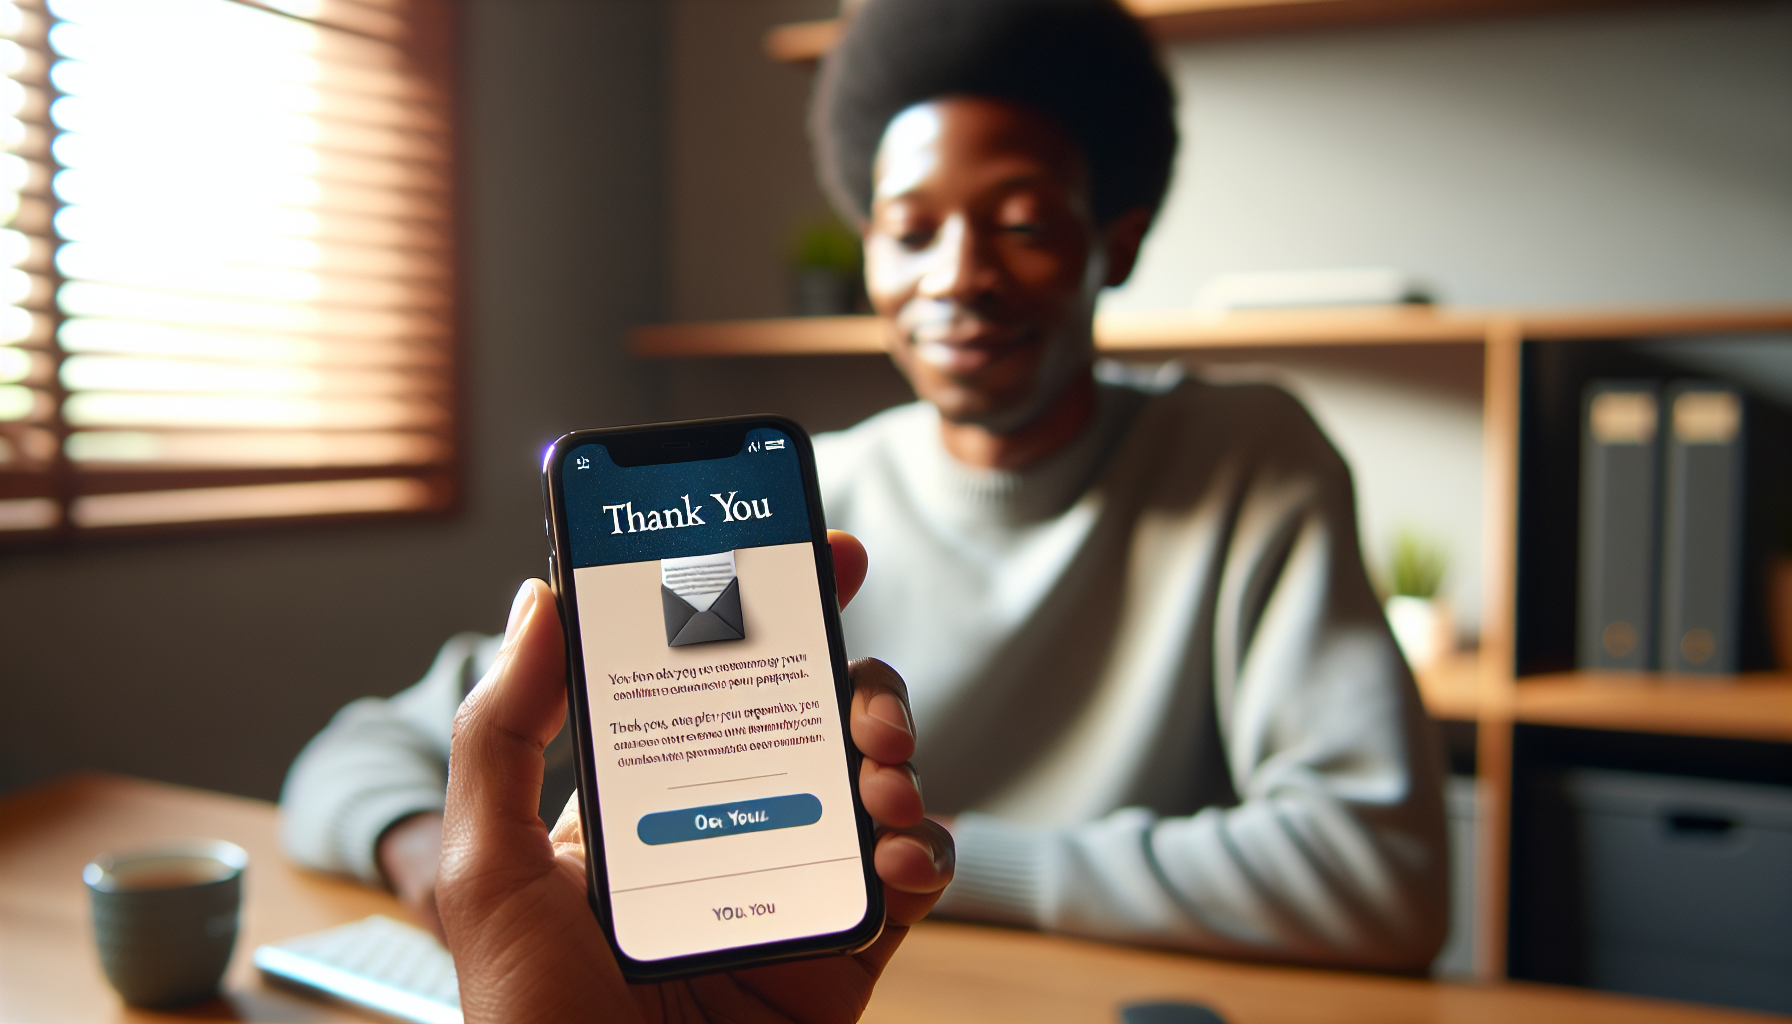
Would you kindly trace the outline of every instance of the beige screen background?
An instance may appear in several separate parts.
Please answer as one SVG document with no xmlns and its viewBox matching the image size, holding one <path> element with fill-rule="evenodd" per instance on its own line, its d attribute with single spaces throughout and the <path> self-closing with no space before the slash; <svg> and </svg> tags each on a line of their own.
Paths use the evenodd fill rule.
<svg viewBox="0 0 1792 1024">
<path fill-rule="evenodd" d="M 845 754 L 811 545 L 802 543 L 736 550 L 745 640 L 667 647 L 657 560 L 574 570 L 607 865 L 617 943 L 633 959 L 652 960 L 843 931 L 859 923 L 867 906 Z M 823 816 L 812 825 L 649 846 L 637 838 L 636 825 L 645 814 L 802 793 L 818 798 Z"/>
</svg>

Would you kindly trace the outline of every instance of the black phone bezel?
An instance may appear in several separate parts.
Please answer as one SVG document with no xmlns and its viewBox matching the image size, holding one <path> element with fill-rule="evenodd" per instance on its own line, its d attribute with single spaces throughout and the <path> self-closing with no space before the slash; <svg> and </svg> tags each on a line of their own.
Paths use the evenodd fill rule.
<svg viewBox="0 0 1792 1024">
<path fill-rule="evenodd" d="M 575 742 L 578 789 L 584 833 L 589 901 L 625 977 L 636 982 L 662 981 L 770 963 L 856 952 L 872 944 L 882 932 L 885 912 L 882 885 L 874 869 L 875 825 L 861 802 L 857 782 L 862 755 L 852 743 L 849 720 L 852 696 L 832 560 L 811 443 L 807 432 L 793 421 L 773 415 L 754 415 L 573 431 L 558 438 L 545 452 L 542 473 L 545 529 L 550 543 L 549 582 L 555 594 L 565 639 L 568 713 Z M 845 931 L 654 961 L 639 961 L 623 953 L 616 941 L 600 832 L 602 825 L 601 798 L 595 787 L 595 748 L 590 731 L 576 593 L 569 570 L 570 539 L 560 472 L 568 452 L 584 444 L 603 443 L 617 465 L 633 466 L 719 459 L 739 454 L 749 431 L 758 428 L 778 430 L 791 438 L 800 467 L 835 685 L 866 888 L 866 914 L 857 925 Z"/>
</svg>

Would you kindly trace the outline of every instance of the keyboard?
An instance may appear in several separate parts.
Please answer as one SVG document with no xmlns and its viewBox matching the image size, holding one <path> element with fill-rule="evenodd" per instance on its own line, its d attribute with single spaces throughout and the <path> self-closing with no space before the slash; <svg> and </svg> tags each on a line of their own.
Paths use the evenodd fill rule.
<svg viewBox="0 0 1792 1024">
<path fill-rule="evenodd" d="M 252 958 L 256 966 L 272 979 L 319 991 L 384 1014 L 420 1024 L 463 1024 L 456 974 L 451 956 L 432 935 L 416 927 L 376 914 L 353 923 L 257 948 Z"/>
</svg>

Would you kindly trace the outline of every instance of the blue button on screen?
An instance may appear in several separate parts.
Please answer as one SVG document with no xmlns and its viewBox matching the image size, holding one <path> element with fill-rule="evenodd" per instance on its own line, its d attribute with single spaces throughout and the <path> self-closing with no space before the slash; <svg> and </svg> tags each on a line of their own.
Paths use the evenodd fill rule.
<svg viewBox="0 0 1792 1024">
<path fill-rule="evenodd" d="M 822 813 L 820 801 L 809 793 L 746 800 L 649 814 L 641 818 L 637 826 L 638 838 L 647 845 L 659 845 L 809 825 L 818 822 Z"/>
</svg>

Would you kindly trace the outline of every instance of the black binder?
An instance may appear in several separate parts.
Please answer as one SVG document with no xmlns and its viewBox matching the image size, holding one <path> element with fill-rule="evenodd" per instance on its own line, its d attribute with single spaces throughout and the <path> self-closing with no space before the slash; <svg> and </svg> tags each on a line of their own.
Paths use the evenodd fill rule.
<svg viewBox="0 0 1792 1024">
<path fill-rule="evenodd" d="M 1684 381 L 1672 384 L 1665 395 L 1663 529 L 1659 654 L 1660 668 L 1670 672 L 1730 673 L 1738 667 L 1743 493 L 1744 403 L 1739 389 L 1721 383 Z"/>
<path fill-rule="evenodd" d="M 1583 398 L 1577 659 L 1580 668 L 1641 671 L 1652 667 L 1655 652 L 1654 631 L 1656 604 L 1658 473 L 1661 429 L 1659 384 L 1648 380 L 1597 380 L 1589 385 Z"/>
</svg>

